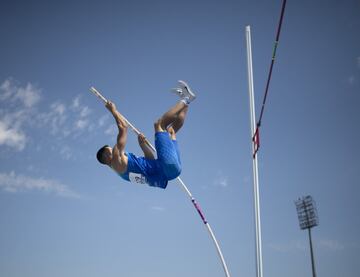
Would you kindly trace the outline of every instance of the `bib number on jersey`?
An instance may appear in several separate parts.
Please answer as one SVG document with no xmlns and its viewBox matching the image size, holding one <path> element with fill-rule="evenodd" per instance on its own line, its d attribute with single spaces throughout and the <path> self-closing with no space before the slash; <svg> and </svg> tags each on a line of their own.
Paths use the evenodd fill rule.
<svg viewBox="0 0 360 277">
<path fill-rule="evenodd" d="M 147 183 L 146 180 L 145 176 L 141 174 L 135 173 L 129 173 L 129 180 L 134 183 L 141 184 L 145 184 Z"/>
</svg>

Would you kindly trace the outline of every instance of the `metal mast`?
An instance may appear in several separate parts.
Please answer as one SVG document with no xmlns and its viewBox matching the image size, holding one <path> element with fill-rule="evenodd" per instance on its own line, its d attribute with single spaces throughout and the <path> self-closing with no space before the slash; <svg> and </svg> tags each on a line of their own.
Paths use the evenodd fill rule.
<svg viewBox="0 0 360 277">
<path fill-rule="evenodd" d="M 258 170 L 257 151 L 257 142 L 255 141 L 257 137 L 255 133 L 257 129 L 256 122 L 255 114 L 254 91 L 253 77 L 252 58 L 251 39 L 251 35 L 250 26 L 246 26 L 246 32 L 247 54 L 248 76 L 249 93 L 250 105 L 250 114 L 251 136 L 253 139 L 252 149 L 253 151 L 253 180 L 254 200 L 255 222 L 255 234 L 256 256 L 256 277 L 263 277 L 262 251 L 261 227 L 260 212 L 260 207 L 259 184 Z"/>
</svg>

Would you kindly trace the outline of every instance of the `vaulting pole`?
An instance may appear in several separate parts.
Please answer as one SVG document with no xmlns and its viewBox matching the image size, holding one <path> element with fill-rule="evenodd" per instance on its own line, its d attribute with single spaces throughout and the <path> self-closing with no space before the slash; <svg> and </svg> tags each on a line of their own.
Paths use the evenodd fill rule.
<svg viewBox="0 0 360 277">
<path fill-rule="evenodd" d="M 222 264 L 224 272 L 226 277 L 230 277 L 230 273 L 229 272 L 224 258 L 220 247 L 214 234 L 210 225 L 207 221 L 199 205 L 196 201 L 187 187 L 180 177 L 176 177 L 179 183 L 190 199 L 194 207 L 197 211 L 202 220 L 206 227 L 215 245 L 218 254 Z M 91 87 L 90 90 L 93 93 L 99 98 L 106 104 L 108 101 L 100 92 L 93 87 Z M 140 134 L 140 131 L 133 125 L 122 115 L 124 120 L 125 120 L 129 127 L 138 135 Z M 156 150 L 154 146 L 146 139 L 146 142 L 153 151 L 156 152 Z"/>
<path fill-rule="evenodd" d="M 256 257 L 256 277 L 263 277 L 262 248 L 261 230 L 260 207 L 259 184 L 258 169 L 257 151 L 258 145 L 258 135 L 255 133 L 257 129 L 256 125 L 254 97 L 253 71 L 252 64 L 251 34 L 250 26 L 246 26 L 246 34 L 247 54 L 248 76 L 249 95 L 250 103 L 250 117 L 251 133 L 251 137 L 253 141 L 252 145 L 253 155 L 253 180 L 254 202 L 255 226 L 255 235 Z"/>
</svg>

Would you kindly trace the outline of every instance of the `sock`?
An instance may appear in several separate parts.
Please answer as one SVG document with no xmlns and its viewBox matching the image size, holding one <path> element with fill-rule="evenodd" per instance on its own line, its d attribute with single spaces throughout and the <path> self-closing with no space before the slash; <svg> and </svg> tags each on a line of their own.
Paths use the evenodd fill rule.
<svg viewBox="0 0 360 277">
<path fill-rule="evenodd" d="M 189 97 L 185 97 L 180 100 L 180 101 L 187 105 L 189 105 L 190 104 Z"/>
</svg>

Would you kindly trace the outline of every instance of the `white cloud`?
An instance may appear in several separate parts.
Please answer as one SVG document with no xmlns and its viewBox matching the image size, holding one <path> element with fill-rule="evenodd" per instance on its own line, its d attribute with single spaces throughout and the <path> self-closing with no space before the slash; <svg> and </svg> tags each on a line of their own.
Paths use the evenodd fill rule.
<svg viewBox="0 0 360 277">
<path fill-rule="evenodd" d="M 91 110 L 88 106 L 81 104 L 80 100 L 81 98 L 80 94 L 79 96 L 75 97 L 72 101 L 71 109 L 73 110 L 73 111 L 78 113 L 79 117 L 83 118 L 86 117 L 91 114 Z"/>
<path fill-rule="evenodd" d="M 339 241 L 327 239 L 321 239 L 319 242 L 319 246 L 327 250 L 334 251 L 339 251 L 344 250 L 345 247 L 344 244 L 340 243 Z"/>
<path fill-rule="evenodd" d="M 224 175 L 222 171 L 218 171 L 217 175 L 214 181 L 213 182 L 213 183 L 215 186 L 224 188 L 228 187 L 229 183 L 228 181 L 228 177 Z"/>
<path fill-rule="evenodd" d="M 30 83 L 29 83 L 24 87 L 18 86 L 13 79 L 7 79 L 1 84 L 0 89 L 0 99 L 3 100 L 10 100 L 13 102 L 20 101 L 25 108 L 30 108 L 34 106 L 40 101 L 41 97 L 41 90 L 37 88 L 37 87 Z"/>
<path fill-rule="evenodd" d="M 15 94 L 15 88 L 12 84 L 12 80 L 11 79 L 7 79 L 1 84 L 0 89 L 0 100 L 2 100 L 3 101 L 8 99 Z"/>
<path fill-rule="evenodd" d="M 89 115 L 91 111 L 90 110 L 87 106 L 83 106 L 80 112 L 80 117 L 85 117 Z"/>
<path fill-rule="evenodd" d="M 49 124 L 50 126 L 50 132 L 52 135 L 56 135 L 59 133 L 65 134 L 63 135 L 66 136 L 66 132 L 67 128 L 66 129 L 65 125 L 67 118 L 66 111 L 66 107 L 63 103 L 59 102 L 56 102 L 50 105 L 50 112 L 46 113 L 43 113 L 39 115 L 40 120 L 46 125 Z"/>
<path fill-rule="evenodd" d="M 56 101 L 44 107 L 37 105 L 41 99 L 41 90 L 29 82 L 24 86 L 12 78 L 8 78 L 0 84 L 0 99 L 1 103 L 0 114 L 0 146 L 6 146 L 21 151 L 26 147 L 29 141 L 32 141 L 30 136 L 34 131 L 41 130 L 44 135 L 49 135 L 56 136 L 57 140 L 68 138 L 75 140 L 84 134 L 84 132 L 90 132 L 98 127 L 103 127 L 103 131 L 110 135 L 116 135 L 116 127 L 112 130 L 106 127 L 105 123 L 109 118 L 108 114 L 93 122 L 91 119 L 91 109 L 83 103 L 81 94 L 77 96 L 69 102 L 61 101 Z M 63 151 L 63 157 L 68 160 L 68 157 L 60 145 L 58 151 Z"/>
<path fill-rule="evenodd" d="M 105 134 L 111 136 L 116 135 L 117 131 L 116 125 L 115 127 L 113 123 L 112 125 L 111 125 L 105 130 Z"/>
<path fill-rule="evenodd" d="M 269 242 L 268 247 L 275 251 L 285 253 L 297 251 L 308 251 L 310 246 L 309 247 L 309 242 L 305 241 L 290 241 L 292 242 L 276 243 L 270 243 Z M 339 241 L 327 239 L 322 239 L 317 242 L 315 242 L 315 248 L 320 248 L 324 250 L 331 251 L 341 251 L 345 249 L 345 245 Z"/>
<path fill-rule="evenodd" d="M 10 126 L 14 129 L 19 129 L 23 125 L 25 121 L 29 120 L 30 111 L 29 111 L 26 109 L 18 109 L 17 111 L 13 112 L 8 112 L 4 114 L 0 120 L 4 122 L 6 125 Z"/>
<path fill-rule="evenodd" d="M 159 212 L 164 212 L 165 210 L 165 208 L 160 206 L 153 206 L 152 205 L 151 210 Z"/>
<path fill-rule="evenodd" d="M 12 128 L 8 126 L 3 122 L 0 119 L 0 145 L 6 145 L 11 147 L 14 148 L 19 151 L 23 150 L 26 144 L 26 139 L 27 141 L 25 134 L 15 128 Z"/>
<path fill-rule="evenodd" d="M 23 150 L 25 147 L 28 139 L 22 127 L 26 121 L 31 125 L 33 122 L 33 107 L 41 100 L 41 91 L 33 85 L 29 83 L 24 87 L 19 86 L 14 80 L 9 78 L 0 85 L 0 100 L 7 102 L 0 118 L 0 145 L 5 145 L 14 148 L 19 151 Z M 17 108 L 12 108 L 13 103 L 20 104 L 15 107 Z"/>
<path fill-rule="evenodd" d="M 81 130 L 87 127 L 89 123 L 87 120 L 80 119 L 76 121 L 75 123 L 75 127 L 78 131 L 79 129 Z"/>
<path fill-rule="evenodd" d="M 227 177 L 222 177 L 219 181 L 219 185 L 222 187 L 227 187 L 228 185 L 228 181 Z"/>
<path fill-rule="evenodd" d="M 74 109 L 77 109 L 80 105 L 80 96 L 77 96 L 77 97 L 73 99 L 72 104 L 72 106 L 70 106 Z"/>
<path fill-rule="evenodd" d="M 73 99 L 71 104 L 67 107 L 64 103 L 59 101 L 55 102 L 50 105 L 50 111 L 46 113 L 42 113 L 37 116 L 42 125 L 50 125 L 50 134 L 59 136 L 59 134 L 65 137 L 69 136 L 70 134 L 74 134 L 74 137 L 78 137 L 82 131 L 89 130 L 90 132 L 91 128 L 89 118 L 91 112 L 90 108 L 80 103 L 80 96 Z"/>
<path fill-rule="evenodd" d="M 71 109 L 75 114 L 74 114 L 76 118 L 73 123 L 73 132 L 76 133 L 75 136 L 79 136 L 79 132 L 84 131 L 87 127 L 89 132 L 92 128 L 91 124 L 90 126 L 89 116 L 91 113 L 91 109 L 87 106 L 82 104 L 80 100 L 81 100 L 81 96 L 79 95 L 72 100 L 72 103 L 70 107 Z"/>
<path fill-rule="evenodd" d="M 39 90 L 32 85 L 29 82 L 25 88 L 20 87 L 17 92 L 14 98 L 14 99 L 19 100 L 23 103 L 25 107 L 31 108 L 32 107 L 40 101 L 40 90 Z"/>
<path fill-rule="evenodd" d="M 76 97 L 69 109 L 67 108 L 65 104 L 59 101 L 55 102 L 50 105 L 50 112 L 46 113 L 43 113 L 38 116 L 43 125 L 50 125 L 51 135 L 62 135 L 64 138 L 72 134 L 76 137 L 80 135 L 82 131 L 86 130 L 88 126 L 90 131 L 90 129 L 88 117 L 90 113 L 90 109 L 86 106 L 81 106 L 79 102 Z M 76 110 L 73 108 L 76 107 Z"/>
<path fill-rule="evenodd" d="M 352 75 L 347 78 L 347 82 L 349 85 L 353 85 L 354 84 L 356 80 L 355 76 Z"/>
<path fill-rule="evenodd" d="M 305 242 L 301 241 L 290 241 L 292 242 L 274 243 L 269 243 L 267 246 L 271 249 L 277 252 L 288 253 L 288 252 L 301 251 L 306 251 L 306 246 Z"/>
<path fill-rule="evenodd" d="M 63 146 L 60 150 L 60 154 L 65 160 L 69 160 L 71 159 L 73 155 L 72 156 L 72 151 L 70 147 L 66 146 Z"/>
<path fill-rule="evenodd" d="M 273 243 L 269 243 L 267 246 L 271 249 L 277 252 L 289 252 L 292 247 L 288 244 Z"/>
<path fill-rule="evenodd" d="M 64 104 L 59 102 L 56 102 L 54 103 L 50 106 L 53 113 L 53 114 L 61 116 L 62 114 L 63 116 L 66 110 L 66 108 Z"/>
<path fill-rule="evenodd" d="M 18 175 L 13 171 L 9 173 L 0 173 L 0 188 L 7 192 L 16 193 L 28 191 L 39 191 L 43 192 L 52 193 L 58 196 L 72 198 L 80 198 L 80 195 L 71 190 L 69 187 L 56 181 L 42 178 L 33 178 L 28 176 Z"/>
<path fill-rule="evenodd" d="M 39 114 L 38 114 L 36 119 L 41 126 L 45 125 L 49 125 L 53 128 L 52 129 L 51 133 L 57 133 L 58 130 L 61 124 L 65 122 L 66 118 L 66 114 L 65 113 L 66 109 L 65 105 L 59 102 L 56 102 L 50 105 L 50 111 L 48 112 L 43 112 Z"/>
<path fill-rule="evenodd" d="M 109 117 L 109 115 L 105 115 L 101 116 L 98 120 L 98 126 L 100 127 L 104 126 L 107 121 L 108 121 Z"/>
<path fill-rule="evenodd" d="M 304 242 L 298 241 L 296 241 L 295 244 L 295 249 L 302 251 L 305 251 L 307 248 Z"/>
</svg>

